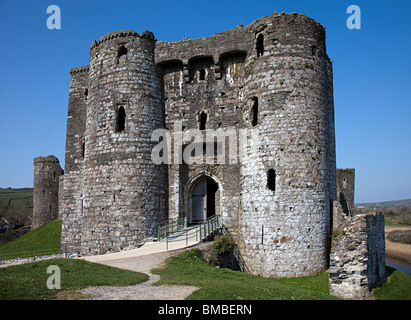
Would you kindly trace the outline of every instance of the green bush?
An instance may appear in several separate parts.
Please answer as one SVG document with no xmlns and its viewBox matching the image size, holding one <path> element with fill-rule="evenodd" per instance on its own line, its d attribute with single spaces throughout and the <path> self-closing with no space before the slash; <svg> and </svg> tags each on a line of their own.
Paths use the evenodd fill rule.
<svg viewBox="0 0 411 320">
<path fill-rule="evenodd" d="M 232 238 L 226 235 L 220 235 L 215 237 L 214 241 L 210 248 L 211 252 L 210 253 L 210 263 L 217 266 L 221 265 L 221 260 L 226 256 L 232 253 L 233 249 L 234 249 L 235 243 L 232 239 Z"/>
</svg>

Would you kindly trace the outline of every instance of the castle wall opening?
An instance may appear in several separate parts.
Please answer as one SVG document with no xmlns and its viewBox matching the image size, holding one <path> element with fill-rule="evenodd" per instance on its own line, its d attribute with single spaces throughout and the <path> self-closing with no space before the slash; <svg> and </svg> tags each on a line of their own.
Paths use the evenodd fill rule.
<svg viewBox="0 0 411 320">
<path fill-rule="evenodd" d="M 205 130 L 206 128 L 207 118 L 207 114 L 205 112 L 201 112 L 199 119 L 199 129 L 201 130 Z"/>
<path fill-rule="evenodd" d="M 253 103 L 251 111 L 251 120 L 252 126 L 256 126 L 258 123 L 258 98 L 254 97 L 253 96 L 252 102 L 253 100 Z"/>
<path fill-rule="evenodd" d="M 216 214 L 218 210 L 216 208 L 216 198 L 218 198 L 218 193 L 219 189 L 216 182 L 209 178 L 205 177 L 196 182 L 192 189 L 191 193 L 190 202 L 189 223 L 192 224 L 200 223 L 204 220 Z"/>
<path fill-rule="evenodd" d="M 116 113 L 116 121 L 115 130 L 116 132 L 120 132 L 124 131 L 125 127 L 126 114 L 125 111 L 124 106 L 119 106 Z"/>
<path fill-rule="evenodd" d="M 267 188 L 272 191 L 275 192 L 276 184 L 276 174 L 274 169 L 269 169 L 267 173 Z"/>
<path fill-rule="evenodd" d="M 262 56 L 264 52 L 264 38 L 263 34 L 259 34 L 259 37 L 258 35 L 256 45 L 257 57 L 258 57 Z"/>
</svg>

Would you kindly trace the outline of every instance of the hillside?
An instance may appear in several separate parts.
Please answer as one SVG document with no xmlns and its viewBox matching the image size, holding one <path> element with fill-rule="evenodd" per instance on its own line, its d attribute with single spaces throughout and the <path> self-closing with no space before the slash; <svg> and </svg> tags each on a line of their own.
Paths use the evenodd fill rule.
<svg viewBox="0 0 411 320">
<path fill-rule="evenodd" d="M 357 203 L 356 202 L 355 207 L 376 208 L 395 208 L 404 207 L 411 208 L 411 199 L 404 199 L 402 200 L 387 201 L 381 202 L 361 203 Z"/>
<path fill-rule="evenodd" d="M 0 260 L 5 259 L 38 255 L 46 255 L 60 252 L 61 224 L 62 224 L 61 220 L 53 220 L 33 230 L 10 242 L 0 245 Z"/>
<path fill-rule="evenodd" d="M 20 207 L 18 206 L 24 207 L 24 215 L 32 217 L 33 207 L 33 188 L 20 188 L 16 189 L 8 188 L 0 188 L 0 215 L 3 211 L 13 207 Z"/>
</svg>

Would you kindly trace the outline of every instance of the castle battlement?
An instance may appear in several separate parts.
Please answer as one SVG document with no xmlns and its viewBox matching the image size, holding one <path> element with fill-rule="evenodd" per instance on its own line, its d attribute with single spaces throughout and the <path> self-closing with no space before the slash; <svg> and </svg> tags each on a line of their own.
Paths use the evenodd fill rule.
<svg viewBox="0 0 411 320">
<path fill-rule="evenodd" d="M 70 68 L 69 71 L 70 75 L 78 73 L 87 72 L 89 71 L 89 66 L 87 65 L 85 66 L 83 66 L 75 68 Z"/>
<path fill-rule="evenodd" d="M 146 31 L 140 34 L 131 29 L 127 30 L 122 30 L 111 32 L 103 36 L 97 41 L 93 41 L 92 45 L 90 47 L 90 52 L 104 42 L 119 38 L 131 37 L 135 37 L 146 38 L 151 40 L 155 40 L 154 34 L 150 31 Z"/>
<path fill-rule="evenodd" d="M 46 157 L 36 157 L 33 161 L 33 163 L 34 165 L 42 163 L 53 163 L 58 164 L 60 163 L 58 159 L 54 156 L 52 155 L 50 155 Z"/>
</svg>

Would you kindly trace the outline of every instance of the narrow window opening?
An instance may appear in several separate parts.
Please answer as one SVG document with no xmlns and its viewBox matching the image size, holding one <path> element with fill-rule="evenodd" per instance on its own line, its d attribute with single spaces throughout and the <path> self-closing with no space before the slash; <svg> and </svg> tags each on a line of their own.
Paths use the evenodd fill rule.
<svg viewBox="0 0 411 320">
<path fill-rule="evenodd" d="M 263 34 L 259 34 L 259 36 L 257 38 L 256 47 L 257 53 L 257 57 L 259 57 L 263 55 L 264 51 L 264 38 Z"/>
<path fill-rule="evenodd" d="M 276 185 L 276 174 L 274 169 L 269 169 L 267 175 L 267 188 L 272 191 L 275 191 Z"/>
<path fill-rule="evenodd" d="M 205 76 L 206 74 L 205 69 L 201 69 L 199 73 L 199 80 L 205 80 Z"/>
<path fill-rule="evenodd" d="M 200 128 L 198 129 L 203 130 L 205 130 L 206 129 L 207 115 L 205 112 L 201 112 L 200 117 Z"/>
<path fill-rule="evenodd" d="M 121 45 L 118 47 L 117 60 L 117 64 L 119 63 L 120 57 L 126 56 L 128 52 L 127 48 L 123 45 Z"/>
<path fill-rule="evenodd" d="M 124 131 L 125 127 L 125 123 L 126 115 L 125 111 L 124 106 L 119 106 L 116 113 L 116 123 L 115 130 L 116 132 L 120 132 Z"/>
<path fill-rule="evenodd" d="M 314 45 L 312 45 L 311 48 L 311 52 L 313 56 L 315 56 L 317 52 L 317 47 Z"/>
<path fill-rule="evenodd" d="M 253 99 L 253 103 L 251 111 L 251 120 L 252 126 L 256 126 L 258 123 L 258 98 L 254 97 Z"/>
<path fill-rule="evenodd" d="M 87 100 L 88 94 L 88 88 L 85 88 L 84 91 L 84 100 Z"/>
<path fill-rule="evenodd" d="M 85 156 L 85 140 L 83 137 L 80 142 L 80 146 L 81 156 L 83 160 Z"/>
</svg>

